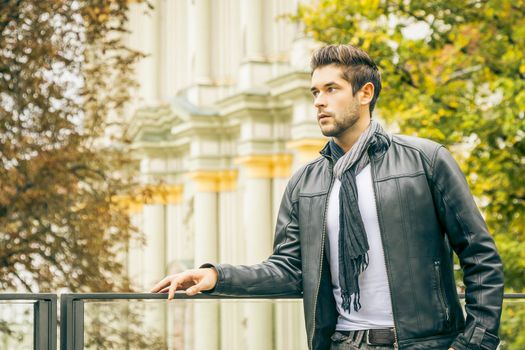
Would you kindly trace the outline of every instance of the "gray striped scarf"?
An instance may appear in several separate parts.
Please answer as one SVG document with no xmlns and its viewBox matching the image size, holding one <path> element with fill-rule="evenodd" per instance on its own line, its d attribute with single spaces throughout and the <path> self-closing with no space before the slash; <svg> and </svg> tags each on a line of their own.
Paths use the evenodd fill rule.
<svg viewBox="0 0 525 350">
<path fill-rule="evenodd" d="M 369 126 L 360 136 L 356 142 L 346 154 L 342 155 L 342 151 L 332 139 L 330 143 L 331 152 L 335 157 L 340 156 L 334 167 L 334 174 L 341 182 L 339 197 L 339 207 L 340 211 L 339 218 L 340 227 L 339 232 L 339 279 L 340 283 L 343 309 L 351 313 L 351 296 L 354 295 L 353 307 L 356 312 L 361 308 L 360 299 L 359 276 L 367 267 L 369 262 L 368 255 L 369 246 L 366 233 L 358 205 L 358 194 L 356 184 L 356 176 L 370 163 L 369 152 L 375 152 L 380 148 L 389 146 L 389 140 L 380 124 L 372 120 Z"/>
</svg>

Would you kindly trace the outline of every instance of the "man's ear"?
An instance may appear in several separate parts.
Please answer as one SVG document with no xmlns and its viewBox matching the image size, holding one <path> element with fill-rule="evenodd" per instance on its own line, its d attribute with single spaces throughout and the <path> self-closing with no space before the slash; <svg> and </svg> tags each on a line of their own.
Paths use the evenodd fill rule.
<svg viewBox="0 0 525 350">
<path fill-rule="evenodd" d="M 359 99 L 360 105 L 365 105 L 370 104 L 374 96 L 374 86 L 371 82 L 367 82 L 359 91 Z"/>
</svg>

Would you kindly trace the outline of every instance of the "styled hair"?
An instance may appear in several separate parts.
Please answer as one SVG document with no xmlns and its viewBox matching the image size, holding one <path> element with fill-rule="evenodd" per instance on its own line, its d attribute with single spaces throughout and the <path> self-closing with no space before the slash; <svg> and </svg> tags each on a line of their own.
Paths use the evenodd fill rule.
<svg viewBox="0 0 525 350">
<path fill-rule="evenodd" d="M 366 52 L 358 48 L 351 45 L 329 45 L 322 47 L 314 52 L 310 63 L 312 75 L 316 68 L 334 64 L 343 68 L 343 73 L 342 78 L 349 82 L 352 87 L 352 91 L 354 95 L 368 82 L 372 83 L 374 87 L 374 95 L 370 103 L 370 114 L 373 111 L 381 90 L 381 76 L 378 67 Z"/>
</svg>

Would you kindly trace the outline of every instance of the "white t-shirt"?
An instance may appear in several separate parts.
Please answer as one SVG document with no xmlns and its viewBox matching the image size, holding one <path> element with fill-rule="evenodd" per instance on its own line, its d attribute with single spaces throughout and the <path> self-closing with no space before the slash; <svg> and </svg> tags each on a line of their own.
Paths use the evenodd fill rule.
<svg viewBox="0 0 525 350">
<path fill-rule="evenodd" d="M 386 266 L 377 213 L 370 165 L 367 165 L 356 178 L 356 182 L 358 193 L 358 203 L 369 245 L 369 264 L 366 270 L 362 272 L 359 278 L 361 310 L 355 311 L 353 307 L 353 295 L 352 297 L 350 313 L 342 309 L 342 301 L 339 280 L 339 264 L 338 260 L 339 252 L 338 246 L 339 234 L 339 193 L 341 182 L 336 179 L 332 188 L 329 199 L 327 217 L 327 229 L 329 241 L 329 256 L 333 290 L 339 314 L 336 329 L 345 331 L 354 330 L 388 328 L 394 326 L 391 303 L 391 299 L 386 270 Z"/>
</svg>

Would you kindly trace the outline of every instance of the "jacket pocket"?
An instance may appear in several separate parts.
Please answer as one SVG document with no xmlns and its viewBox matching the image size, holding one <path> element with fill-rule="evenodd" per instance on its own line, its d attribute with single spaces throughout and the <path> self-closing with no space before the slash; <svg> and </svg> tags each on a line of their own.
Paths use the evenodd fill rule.
<svg viewBox="0 0 525 350">
<path fill-rule="evenodd" d="M 434 260 L 434 271 L 436 283 L 439 302 L 443 313 L 445 317 L 445 321 L 444 328 L 447 329 L 450 323 L 450 311 L 444 291 L 443 281 L 441 271 L 441 262 L 438 260 Z"/>
</svg>

